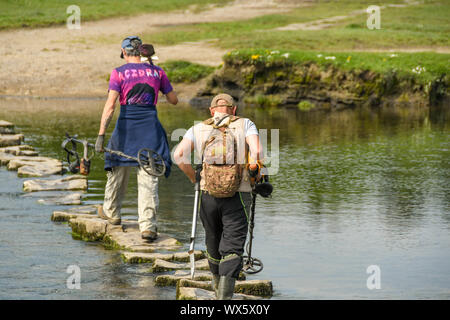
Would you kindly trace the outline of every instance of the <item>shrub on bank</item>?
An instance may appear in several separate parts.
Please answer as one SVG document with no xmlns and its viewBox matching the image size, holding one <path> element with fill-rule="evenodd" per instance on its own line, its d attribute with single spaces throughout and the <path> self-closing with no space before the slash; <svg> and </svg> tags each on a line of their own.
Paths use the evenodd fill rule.
<svg viewBox="0 0 450 320">
<path fill-rule="evenodd" d="M 215 69 L 214 67 L 207 66 L 180 60 L 170 60 L 160 65 L 165 71 L 169 78 L 171 82 L 176 83 L 182 83 L 180 82 L 188 83 L 192 83 L 197 81 L 211 74 Z"/>
</svg>

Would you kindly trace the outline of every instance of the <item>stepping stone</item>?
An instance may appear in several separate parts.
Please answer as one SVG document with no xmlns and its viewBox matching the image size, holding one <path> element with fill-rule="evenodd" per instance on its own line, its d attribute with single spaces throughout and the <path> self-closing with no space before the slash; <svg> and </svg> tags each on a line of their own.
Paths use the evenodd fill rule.
<svg viewBox="0 0 450 320">
<path fill-rule="evenodd" d="M 182 269 L 190 269 L 190 263 L 178 263 L 166 261 L 160 259 L 156 259 L 154 263 L 153 262 L 152 271 L 153 273 L 157 273 L 170 271 Z M 196 261 L 195 264 L 195 269 L 198 270 L 209 270 L 209 266 L 208 261 L 207 259 L 201 259 L 203 260 Z"/>
<path fill-rule="evenodd" d="M 154 242 L 149 242 L 142 239 L 138 226 L 138 221 L 122 220 L 122 224 L 115 226 L 97 216 L 93 217 L 80 216 L 69 219 L 69 225 L 71 226 L 73 234 L 85 241 L 102 241 L 106 247 L 113 249 L 118 249 L 126 251 L 153 252 L 160 250 L 174 251 L 182 247 L 176 239 L 172 238 L 165 234 L 158 233 L 158 237 Z"/>
<path fill-rule="evenodd" d="M 190 256 L 188 252 L 186 251 L 184 252 L 178 252 L 174 253 L 174 257 L 173 259 L 174 261 L 183 262 L 190 262 Z M 194 258 L 195 260 L 199 260 L 205 258 L 205 256 L 204 252 L 199 250 L 195 250 L 194 253 Z"/>
<path fill-rule="evenodd" d="M 176 286 L 178 281 L 181 279 L 191 279 L 190 270 L 177 270 L 174 274 L 170 274 L 160 275 L 155 278 L 155 286 Z M 195 269 L 194 280 L 199 281 L 209 281 L 212 279 L 212 275 L 210 271 L 196 270 Z M 245 280 L 246 278 L 245 274 L 241 272 L 239 276 L 238 280 Z"/>
<path fill-rule="evenodd" d="M 123 250 L 137 252 L 173 251 L 181 249 L 181 243 L 175 239 L 163 233 L 158 233 L 158 238 L 151 242 L 142 239 L 139 229 L 139 225 L 137 221 L 125 220 L 122 219 L 122 231 L 115 230 L 110 233 L 109 231 L 105 240 L 110 242 L 115 248 L 119 248 Z"/>
<path fill-rule="evenodd" d="M 10 160 L 15 159 L 16 159 L 16 156 L 10 153 L 2 152 L 0 152 L 0 165 L 4 166 L 8 164 Z"/>
<path fill-rule="evenodd" d="M 24 135 L 22 134 L 0 134 L 0 147 L 4 147 L 11 146 L 20 145 L 21 143 L 24 139 Z"/>
<path fill-rule="evenodd" d="M 81 205 L 82 201 L 81 202 L 82 194 L 80 193 L 73 193 L 61 196 L 47 197 L 42 198 L 37 200 L 38 203 L 48 205 Z"/>
<path fill-rule="evenodd" d="M 184 262 L 189 261 L 189 254 L 186 252 L 166 253 L 168 254 L 156 253 L 134 252 L 123 252 L 122 257 L 125 263 L 135 264 L 138 263 L 153 263 L 157 259 L 168 261 L 175 261 Z M 196 260 L 204 258 L 204 253 L 201 251 L 195 251 L 194 254 Z"/>
<path fill-rule="evenodd" d="M 32 146 L 26 145 L 19 145 L 17 146 L 13 146 L 0 148 L 0 153 L 8 153 L 17 156 L 38 156 L 38 154 L 34 149 Z"/>
<path fill-rule="evenodd" d="M 178 293 L 177 300 L 216 300 L 215 293 L 212 291 L 196 288 L 184 287 L 180 287 Z M 233 296 L 232 300 L 261 300 L 261 297 L 253 296 L 243 294 L 235 293 Z"/>
<path fill-rule="evenodd" d="M 236 281 L 234 293 L 241 293 L 247 295 L 265 297 L 271 297 L 273 294 L 273 288 L 271 280 L 246 280 L 242 281 Z M 179 288 L 184 287 L 189 287 L 202 289 L 207 290 L 212 290 L 211 281 L 198 281 L 187 279 L 180 279 L 177 284 L 177 298 L 178 294 Z"/>
<path fill-rule="evenodd" d="M 20 167 L 29 165 L 34 166 L 44 165 L 51 166 L 55 166 L 57 165 L 62 166 L 62 162 L 59 160 L 47 157 L 43 157 L 37 156 L 38 157 L 20 156 L 16 156 L 9 161 L 7 166 L 8 170 L 18 170 Z"/>
<path fill-rule="evenodd" d="M 59 161 L 59 160 L 46 157 L 35 156 L 18 156 L 14 154 L 14 150 L 8 152 L 6 148 L 4 149 L 5 150 L 0 152 L 0 164 L 3 165 L 9 165 L 9 161 L 16 160 L 27 161 L 30 163 L 21 163 L 19 162 L 12 166 L 10 170 L 14 170 L 19 168 L 20 166 L 25 165 L 36 162 L 52 161 Z M 16 147 L 18 146 L 13 146 Z"/>
<path fill-rule="evenodd" d="M 121 256 L 124 262 L 127 263 L 131 264 L 148 263 L 152 263 L 156 260 L 159 259 L 167 261 L 173 260 L 173 258 L 174 254 L 170 253 L 156 253 L 134 252 L 123 252 Z"/>
<path fill-rule="evenodd" d="M 14 134 L 14 124 L 13 124 L 9 122 L 4 120 L 0 120 L 0 134 Z"/>
<path fill-rule="evenodd" d="M 22 156 L 18 156 L 7 160 L 9 159 L 5 159 L 1 162 L 9 161 L 7 165 L 8 170 L 17 170 L 20 177 L 25 177 L 29 176 L 36 177 L 40 177 L 52 175 L 57 174 L 61 174 L 63 170 L 63 166 L 61 161 L 56 159 L 45 157 L 36 157 Z"/>
<path fill-rule="evenodd" d="M 26 165 L 19 168 L 18 171 L 18 176 L 21 177 L 43 177 L 52 175 L 61 174 L 63 170 L 62 164 L 60 165 L 55 165 L 51 163 L 47 164 L 27 165 Z"/>
<path fill-rule="evenodd" d="M 69 220 L 69 224 L 72 229 L 72 233 L 75 237 L 85 241 L 99 241 L 103 240 L 106 234 L 107 230 L 113 227 L 120 228 L 122 226 L 113 226 L 103 219 L 97 218 L 76 217 Z"/>
<path fill-rule="evenodd" d="M 178 281 L 181 279 L 189 279 L 191 278 L 190 273 L 190 271 L 184 270 L 177 270 L 174 274 L 160 275 L 155 278 L 155 285 L 158 286 L 176 286 Z M 194 280 L 201 281 L 207 281 L 212 279 L 212 275 L 211 272 L 207 271 L 200 270 L 196 270 L 194 276 Z"/>
<path fill-rule="evenodd" d="M 24 181 L 23 185 L 24 191 L 28 192 L 43 191 L 48 191 L 81 190 L 86 190 L 88 186 L 87 180 L 85 176 L 79 175 L 73 175 L 65 178 L 50 180 L 37 179 Z"/>
<path fill-rule="evenodd" d="M 66 222 L 73 218 L 81 217 L 86 218 L 96 218 L 97 216 L 97 206 L 95 205 L 89 205 L 87 206 L 82 206 L 62 211 L 54 211 L 51 217 L 51 220 L 55 222 Z"/>
</svg>

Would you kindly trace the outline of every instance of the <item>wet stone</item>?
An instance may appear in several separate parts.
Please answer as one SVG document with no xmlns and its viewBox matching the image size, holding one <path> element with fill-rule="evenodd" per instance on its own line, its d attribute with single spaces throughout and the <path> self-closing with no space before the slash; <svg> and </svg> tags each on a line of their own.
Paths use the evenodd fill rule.
<svg viewBox="0 0 450 320">
<path fill-rule="evenodd" d="M 13 134 L 15 133 L 14 128 L 14 124 L 4 120 L 0 120 L 0 134 Z"/>
<path fill-rule="evenodd" d="M 21 143 L 24 139 L 24 135 L 22 134 L 0 134 L 0 147 L 4 147 L 11 146 L 20 145 Z"/>
<path fill-rule="evenodd" d="M 24 181 L 23 186 L 24 191 L 28 192 L 43 191 L 49 191 L 72 190 L 86 190 L 88 186 L 87 180 L 85 176 L 79 175 L 75 175 L 64 178 L 50 180 L 40 179 L 28 180 Z"/>
<path fill-rule="evenodd" d="M 112 249 L 118 249 L 126 251 L 154 252 L 157 251 L 173 251 L 180 248 L 180 244 L 176 239 L 172 238 L 165 234 L 158 233 L 158 237 L 155 241 L 151 242 L 142 239 L 138 226 L 138 222 L 129 220 L 122 220 L 122 225 L 112 225 L 107 221 L 95 216 L 82 216 L 69 219 L 69 224 L 72 228 L 72 232 L 77 235 L 80 239 L 88 241 L 102 241 L 104 245 Z M 54 220 L 56 218 L 54 213 Z"/>
<path fill-rule="evenodd" d="M 82 194 L 80 193 L 73 193 L 65 195 L 50 197 L 44 197 L 40 199 L 37 200 L 38 203 L 48 205 L 81 205 L 82 201 Z"/>
<path fill-rule="evenodd" d="M 176 270 L 174 274 L 168 274 L 160 275 L 155 278 L 155 285 L 160 286 L 176 286 L 178 281 L 181 279 L 187 279 L 191 280 L 190 270 Z M 199 281 L 209 281 L 212 279 L 212 275 L 210 271 L 198 270 L 196 268 L 194 275 L 194 280 Z M 238 280 L 245 280 L 246 276 L 242 271 L 239 275 Z"/>
<path fill-rule="evenodd" d="M 186 287 L 181 287 L 178 291 L 177 300 L 216 300 L 215 293 L 211 291 L 203 289 Z M 235 293 L 233 296 L 232 300 L 258 300 L 263 299 L 260 297 L 247 295 L 243 294 Z"/>
<path fill-rule="evenodd" d="M 38 156 L 38 154 L 31 145 L 19 145 L 17 146 L 13 146 L 0 148 L 0 153 L 8 153 L 17 156 Z"/>
<path fill-rule="evenodd" d="M 97 206 L 95 205 L 90 205 L 86 206 L 83 206 L 72 208 L 62 211 L 54 211 L 51 217 L 51 220 L 57 222 L 55 221 L 66 222 L 68 221 L 72 218 L 82 217 L 87 218 L 93 218 L 97 217 Z"/>
<path fill-rule="evenodd" d="M 177 261 L 184 262 L 189 261 L 189 254 L 186 252 L 180 252 L 161 254 L 163 253 L 156 253 L 134 252 L 124 252 L 122 255 L 122 259 L 127 263 L 133 264 L 140 263 L 153 263 L 157 259 L 168 261 Z M 195 251 L 194 254 L 196 260 L 204 258 L 204 253 L 201 251 Z"/>
<path fill-rule="evenodd" d="M 133 264 L 144 263 L 152 263 L 156 260 L 159 259 L 167 261 L 173 260 L 173 254 L 171 253 L 155 253 L 135 252 L 123 252 L 122 254 L 122 258 L 125 263 Z"/>
<path fill-rule="evenodd" d="M 268 280 L 243 280 L 241 281 L 236 281 L 234 289 L 234 293 L 241 293 L 246 295 L 263 297 L 270 298 L 273 294 L 272 281 Z M 207 290 L 212 290 L 211 281 L 199 281 L 188 279 L 180 279 L 177 284 L 177 298 L 178 296 L 178 292 L 181 287 L 186 287 L 202 289 Z"/>
<path fill-rule="evenodd" d="M 271 297 L 273 294 L 272 282 L 269 280 L 244 280 L 242 281 L 236 281 L 235 288 L 234 292 L 252 296 Z M 180 287 L 186 287 L 197 288 L 207 290 L 212 290 L 211 281 L 199 281 L 187 279 L 180 279 L 177 284 L 177 298 L 178 296 L 178 292 Z"/>
<path fill-rule="evenodd" d="M 8 170 L 17 170 L 20 177 L 42 177 L 57 174 L 61 174 L 63 170 L 63 166 L 61 161 L 59 160 L 46 157 L 37 157 L 19 156 L 15 158 L 10 159 L 7 166 Z"/>
<path fill-rule="evenodd" d="M 160 275 L 155 278 L 155 285 L 158 286 L 176 286 L 178 281 L 181 279 L 189 279 L 191 278 L 190 273 L 190 271 L 186 270 L 177 270 L 174 274 Z M 201 281 L 207 281 L 212 279 L 212 274 L 208 271 L 196 270 L 194 276 L 194 280 Z"/>
<path fill-rule="evenodd" d="M 157 273 L 170 271 L 182 269 L 190 269 L 190 263 L 180 263 L 165 261 L 160 259 L 156 259 L 154 263 L 153 262 L 152 271 L 153 273 Z M 209 270 L 209 266 L 208 261 L 207 259 L 203 259 L 195 262 L 195 269 L 198 270 Z"/>
</svg>

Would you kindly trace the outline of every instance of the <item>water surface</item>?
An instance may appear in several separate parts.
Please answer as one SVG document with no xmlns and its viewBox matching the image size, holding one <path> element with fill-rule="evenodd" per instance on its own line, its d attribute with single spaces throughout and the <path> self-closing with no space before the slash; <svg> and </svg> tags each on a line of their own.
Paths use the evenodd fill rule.
<svg viewBox="0 0 450 320">
<path fill-rule="evenodd" d="M 403 107 L 381 110 L 360 109 L 331 113 L 304 113 L 294 109 L 258 109 L 246 107 L 239 110 L 240 114 L 254 120 L 258 128 L 279 129 L 279 171 L 271 179 L 274 186 L 273 198 L 257 200 L 254 255 L 263 261 L 265 270 L 249 279 L 269 279 L 273 281 L 276 299 L 450 299 L 450 118 L 448 112 Z M 2 167 L 0 173 L 0 299 L 175 299 L 175 289 L 154 287 L 152 275 L 147 272 L 149 265 L 126 265 L 120 260 L 119 252 L 107 250 L 98 244 L 73 240 L 68 225 L 49 221 L 52 211 L 66 207 L 39 205 L 34 197 L 24 197 L 22 186 L 24 179 Z M 25 143 L 35 146 L 41 155 L 64 159 L 60 146 L 66 131 L 95 142 L 103 104 L 100 100 L 74 100 L 0 99 L 0 118 L 15 123 L 18 131 L 25 133 Z M 170 179 L 161 179 L 160 192 L 159 229 L 187 244 L 190 236 L 193 200 L 193 186 L 175 166 Z M 204 120 L 208 115 L 205 110 L 179 106 L 159 105 L 159 117 L 169 135 L 181 128 L 188 129 L 195 120 Z M 89 189 L 83 199 L 86 204 L 101 203 L 106 180 L 101 157 L 95 157 L 89 179 Z M 136 178 L 131 178 L 122 213 L 133 220 L 137 215 L 137 193 Z M 71 290 L 66 287 L 67 267 L 74 264 L 80 266 L 82 275 L 81 290 Z M 381 269 L 381 289 L 369 290 L 366 284 L 369 275 L 366 271 L 373 264 Z M 198 249 L 204 249 L 204 230 L 199 226 Z M 171 140 L 171 149 L 177 142 Z"/>
</svg>

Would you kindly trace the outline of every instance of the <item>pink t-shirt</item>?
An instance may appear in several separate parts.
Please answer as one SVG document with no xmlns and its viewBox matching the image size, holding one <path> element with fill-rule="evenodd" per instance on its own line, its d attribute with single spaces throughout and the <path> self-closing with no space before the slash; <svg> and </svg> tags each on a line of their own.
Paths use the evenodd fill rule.
<svg viewBox="0 0 450 320">
<path fill-rule="evenodd" d="M 144 63 L 128 63 L 113 70 L 111 73 L 109 85 L 109 90 L 120 92 L 119 101 L 121 105 L 157 105 L 158 93 L 160 91 L 164 94 L 166 94 L 173 90 L 173 89 L 167 76 L 163 69 L 157 66 Z"/>
</svg>

